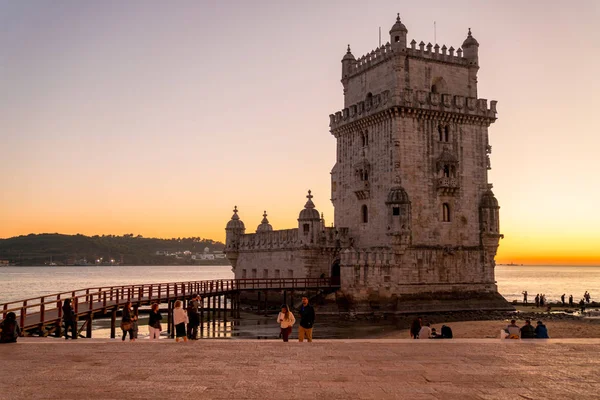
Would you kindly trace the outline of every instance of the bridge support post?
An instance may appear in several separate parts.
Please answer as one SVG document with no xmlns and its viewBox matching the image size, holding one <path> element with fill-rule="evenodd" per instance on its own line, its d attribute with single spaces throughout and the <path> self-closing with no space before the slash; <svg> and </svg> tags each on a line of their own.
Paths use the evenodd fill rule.
<svg viewBox="0 0 600 400">
<path fill-rule="evenodd" d="M 86 325 L 86 338 L 92 338 L 92 327 L 93 315 L 91 311 L 87 316 Z"/>
<path fill-rule="evenodd" d="M 261 308 L 261 293 L 259 290 L 257 294 L 258 296 L 258 300 L 257 313 L 260 314 Z"/>
<path fill-rule="evenodd" d="M 239 291 L 236 295 L 236 318 L 239 319 L 240 319 L 240 295 Z"/>
<path fill-rule="evenodd" d="M 200 338 L 204 337 L 203 336 L 204 326 L 204 304 L 205 300 L 203 297 L 200 303 Z"/>
<path fill-rule="evenodd" d="M 287 290 L 284 290 L 283 293 L 283 297 L 282 304 L 286 304 L 287 306 Z"/>
<path fill-rule="evenodd" d="M 174 337 L 173 326 L 173 302 L 170 300 L 168 300 L 168 316 L 167 329 L 169 339 Z"/>
<path fill-rule="evenodd" d="M 116 320 L 117 310 L 116 308 L 112 310 L 111 314 L 111 318 L 110 337 L 111 339 L 115 339 L 116 335 Z"/>
<path fill-rule="evenodd" d="M 224 295 L 223 298 L 223 318 L 226 325 L 227 319 L 227 295 Z"/>
<path fill-rule="evenodd" d="M 268 291 L 265 291 L 264 309 L 264 315 L 267 316 L 268 316 Z"/>
<path fill-rule="evenodd" d="M 60 338 L 62 334 L 61 329 L 62 331 L 62 320 L 59 319 L 55 324 L 56 328 L 55 329 L 55 337 Z"/>
</svg>

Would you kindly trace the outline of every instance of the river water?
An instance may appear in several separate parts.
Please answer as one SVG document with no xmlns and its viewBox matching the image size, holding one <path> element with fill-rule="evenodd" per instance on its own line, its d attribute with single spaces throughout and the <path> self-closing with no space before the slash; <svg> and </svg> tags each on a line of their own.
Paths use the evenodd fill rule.
<svg viewBox="0 0 600 400">
<path fill-rule="evenodd" d="M 60 267 L 0 267 L 0 303 L 34 297 L 42 295 L 91 287 L 134 284 L 234 278 L 230 266 L 120 266 Z M 586 290 L 590 292 L 594 301 L 600 299 L 600 267 L 583 266 L 496 266 L 496 275 L 499 291 L 507 300 L 522 300 L 522 291 L 527 290 L 532 301 L 536 293 L 544 293 L 548 301 L 557 301 L 564 292 L 567 298 L 571 293 L 578 302 Z"/>
</svg>

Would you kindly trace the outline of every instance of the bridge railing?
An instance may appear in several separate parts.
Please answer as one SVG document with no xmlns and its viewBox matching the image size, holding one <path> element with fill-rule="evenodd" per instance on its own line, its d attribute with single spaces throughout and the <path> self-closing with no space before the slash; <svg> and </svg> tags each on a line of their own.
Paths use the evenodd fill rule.
<svg viewBox="0 0 600 400">
<path fill-rule="evenodd" d="M 46 295 L 0 304 L 3 320 L 8 312 L 13 312 L 18 316 L 21 327 L 33 326 L 62 319 L 62 302 L 69 298 L 76 314 L 85 314 L 109 308 L 123 306 L 129 301 L 133 303 L 148 302 L 154 301 L 159 302 L 188 297 L 192 294 L 209 295 L 223 294 L 234 291 L 245 290 L 277 289 L 288 290 L 312 288 L 314 289 L 330 287 L 331 283 L 329 278 L 274 278 L 270 279 L 232 279 L 140 284 L 80 289 L 68 292 L 64 292 Z"/>
</svg>

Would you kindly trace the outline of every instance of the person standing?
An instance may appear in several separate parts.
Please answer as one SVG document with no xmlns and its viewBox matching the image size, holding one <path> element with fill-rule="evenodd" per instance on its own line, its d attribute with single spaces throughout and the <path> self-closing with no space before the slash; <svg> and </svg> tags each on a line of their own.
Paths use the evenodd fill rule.
<svg viewBox="0 0 600 400">
<path fill-rule="evenodd" d="M 569 306 L 574 306 L 573 297 L 572 293 L 569 297 Z"/>
<path fill-rule="evenodd" d="M 528 302 L 528 292 L 526 291 L 524 291 L 522 292 L 523 296 L 523 301 L 526 305 Z"/>
<path fill-rule="evenodd" d="M 535 301 L 536 307 L 539 307 L 540 303 L 540 295 L 538 294 L 536 294 Z"/>
<path fill-rule="evenodd" d="M 13 312 L 8 312 L 5 318 L 0 325 L 0 343 L 16 343 L 19 336 L 20 336 L 21 332 L 19 325 L 16 320 L 16 314 Z"/>
<path fill-rule="evenodd" d="M 129 334 L 130 341 L 134 341 L 134 327 L 132 319 L 132 304 L 129 300 L 123 308 L 122 315 L 121 328 L 123 332 L 122 341 L 125 341 L 127 334 Z"/>
<path fill-rule="evenodd" d="M 277 317 L 277 321 L 280 325 L 280 332 L 282 339 L 283 337 L 283 342 L 288 342 L 289 335 L 291 334 L 293 326 L 295 322 L 295 318 L 292 312 L 290 311 L 288 306 L 284 304 L 281 306 L 281 310 Z"/>
<path fill-rule="evenodd" d="M 161 324 L 162 316 L 159 311 L 159 303 L 153 303 L 151 307 L 151 311 L 149 315 L 148 330 L 149 328 L 149 340 L 157 340 L 159 339 L 162 328 Z"/>
<path fill-rule="evenodd" d="M 199 294 L 193 294 L 192 298 L 188 304 L 187 310 L 188 314 L 189 322 L 187 326 L 187 337 L 192 340 L 197 340 L 198 328 L 200 323 L 199 310 Z"/>
<path fill-rule="evenodd" d="M 414 340 L 419 338 L 419 334 L 422 326 L 422 320 L 420 317 L 414 319 L 411 325 L 410 332 L 411 336 Z"/>
<path fill-rule="evenodd" d="M 563 307 L 565 304 L 565 295 L 563 292 L 563 295 L 561 296 L 561 300 Z"/>
<path fill-rule="evenodd" d="M 173 324 L 175 328 L 175 339 L 178 343 L 181 337 L 185 343 L 187 341 L 186 326 L 189 322 L 187 311 L 182 308 L 183 304 L 181 300 L 177 300 L 174 305 L 175 307 L 173 311 Z"/>
<path fill-rule="evenodd" d="M 71 305 L 71 299 L 69 298 L 63 301 L 62 310 L 65 332 L 65 340 L 69 340 L 68 333 L 70 327 L 72 334 L 70 339 L 77 339 L 77 335 L 76 316 L 74 311 Z"/>
<path fill-rule="evenodd" d="M 306 337 L 308 342 L 312 342 L 312 337 L 313 327 L 315 319 L 315 312 L 313 306 L 309 305 L 309 301 L 307 296 L 302 296 L 302 304 L 300 308 L 300 325 L 298 329 L 298 334 L 299 342 L 303 342 L 306 335 Z"/>
</svg>

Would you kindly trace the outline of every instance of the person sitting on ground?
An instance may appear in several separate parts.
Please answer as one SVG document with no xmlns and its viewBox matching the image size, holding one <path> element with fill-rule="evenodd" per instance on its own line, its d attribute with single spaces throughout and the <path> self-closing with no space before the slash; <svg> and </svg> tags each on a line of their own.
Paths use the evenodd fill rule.
<svg viewBox="0 0 600 400">
<path fill-rule="evenodd" d="M 436 328 L 431 328 L 431 339 L 442 339 L 442 335 L 437 333 L 437 332 Z"/>
<path fill-rule="evenodd" d="M 430 327 L 430 323 L 427 323 L 423 326 L 422 326 L 419 332 L 418 337 L 420 339 L 427 339 L 431 338 L 431 335 L 432 331 Z"/>
<path fill-rule="evenodd" d="M 535 338 L 540 339 L 549 339 L 548 331 L 546 327 L 543 323 L 542 321 L 537 321 L 537 325 L 535 329 Z"/>
<path fill-rule="evenodd" d="M 523 339 L 528 339 L 535 338 L 535 330 L 533 326 L 531 324 L 530 320 L 526 320 L 524 326 L 520 328 L 520 332 L 522 340 Z"/>
<path fill-rule="evenodd" d="M 520 339 L 520 328 L 516 325 L 516 321 L 515 320 L 511 320 L 511 324 L 508 325 L 505 329 L 506 333 L 507 332 L 509 340 L 510 339 Z"/>
<path fill-rule="evenodd" d="M 449 326 L 443 325 L 442 324 L 441 331 L 441 337 L 444 339 L 451 339 L 453 338 L 453 334 L 451 329 Z"/>
<path fill-rule="evenodd" d="M 0 325 L 0 343 L 16 343 L 19 336 L 20 336 L 21 332 L 19 325 L 16 320 L 16 313 L 12 312 L 7 313 L 5 318 Z"/>
</svg>

